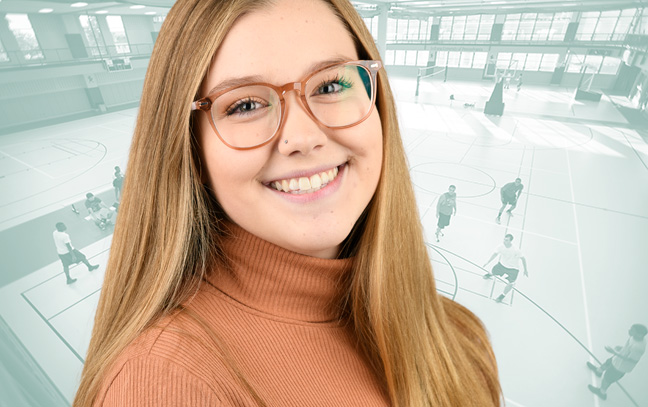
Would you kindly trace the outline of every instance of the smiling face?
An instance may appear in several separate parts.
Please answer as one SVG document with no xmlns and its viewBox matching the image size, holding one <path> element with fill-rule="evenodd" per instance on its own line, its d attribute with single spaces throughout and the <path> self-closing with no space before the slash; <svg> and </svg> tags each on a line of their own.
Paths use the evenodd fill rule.
<svg viewBox="0 0 648 407">
<path fill-rule="evenodd" d="M 322 258 L 333 258 L 338 254 L 341 242 L 345 239 L 373 196 L 380 176 L 382 157 L 382 132 L 379 114 L 375 108 L 366 120 L 353 127 L 333 130 L 316 123 L 306 112 L 296 92 L 285 93 L 284 123 L 277 136 L 268 144 L 252 150 L 236 150 L 224 145 L 210 126 L 207 114 L 198 114 L 199 139 L 206 181 L 229 218 L 252 234 L 277 245 L 299 253 Z M 243 16 L 233 26 L 216 54 L 201 88 L 200 97 L 223 83 L 251 79 L 280 86 L 286 83 L 300 81 L 319 67 L 338 61 L 358 60 L 358 56 L 351 36 L 329 6 L 317 0 L 280 0 L 273 6 Z"/>
</svg>

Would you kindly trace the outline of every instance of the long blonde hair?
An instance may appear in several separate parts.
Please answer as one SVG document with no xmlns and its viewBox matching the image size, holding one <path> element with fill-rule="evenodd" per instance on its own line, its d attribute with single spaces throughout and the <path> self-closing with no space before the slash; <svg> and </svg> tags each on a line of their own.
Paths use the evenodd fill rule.
<svg viewBox="0 0 648 407">
<path fill-rule="evenodd" d="M 255 0 L 178 0 L 169 13 L 156 42 L 147 73 L 128 164 L 128 174 L 90 344 L 79 389 L 74 402 L 75 407 L 92 407 L 108 371 L 117 357 L 131 341 L 165 315 L 178 309 L 196 289 L 208 266 L 219 259 L 216 235 L 223 216 L 201 182 L 200 165 L 189 106 L 195 98 L 215 52 L 238 17 L 272 2 Z M 382 122 L 384 153 L 381 176 L 374 198 L 348 240 L 347 252 L 355 255 L 353 275 L 348 289 L 347 308 L 362 348 L 381 377 L 394 407 L 453 406 L 496 406 L 500 404 L 500 391 L 495 360 L 484 329 L 475 316 L 460 305 L 437 295 L 398 127 L 394 101 L 384 73 L 380 70 L 377 106 Z M 372 37 L 348 0 L 327 0 L 354 38 L 360 58 L 380 59 Z"/>
</svg>

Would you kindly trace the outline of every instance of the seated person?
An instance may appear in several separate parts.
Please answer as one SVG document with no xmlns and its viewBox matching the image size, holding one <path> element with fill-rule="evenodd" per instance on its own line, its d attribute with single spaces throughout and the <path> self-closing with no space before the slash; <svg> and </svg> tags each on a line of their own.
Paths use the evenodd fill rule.
<svg viewBox="0 0 648 407">
<path fill-rule="evenodd" d="M 103 203 L 101 199 L 95 196 L 89 192 L 86 196 L 85 206 L 97 225 L 101 227 L 105 225 L 112 218 L 113 214 L 107 206 Z"/>
</svg>

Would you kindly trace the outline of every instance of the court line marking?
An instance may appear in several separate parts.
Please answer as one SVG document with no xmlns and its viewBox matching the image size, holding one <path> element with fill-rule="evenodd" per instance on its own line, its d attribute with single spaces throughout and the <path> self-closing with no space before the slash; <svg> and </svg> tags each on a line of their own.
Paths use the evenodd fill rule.
<svg viewBox="0 0 648 407">
<path fill-rule="evenodd" d="M 519 294 L 540 311 L 548 317 L 562 329 L 567 334 L 595 361 L 600 365 L 602 363 L 591 350 L 568 329 L 543 307 L 521 291 L 515 286 L 513 286 L 512 291 Z M 434 246 L 439 250 L 446 252 L 474 266 L 475 267 L 484 271 L 489 271 L 470 260 L 454 252 L 439 246 Z M 639 405 L 632 397 L 619 381 L 613 383 L 618 386 L 628 398 L 636 407 L 640 407 Z M 508 282 L 506 280 L 496 275 L 495 279 L 501 280 L 504 284 Z"/>
<path fill-rule="evenodd" d="M 577 243 L 539 233 L 520 228 L 515 227 L 507 225 L 506 230 L 510 229 L 511 230 L 520 233 L 522 238 L 522 234 L 527 233 L 535 236 L 540 237 L 559 242 L 571 245 L 576 245 Z M 489 224 L 493 224 L 494 222 L 480 218 L 473 217 L 462 215 L 454 215 L 457 216 L 461 216 L 461 217 Z"/>
<path fill-rule="evenodd" d="M 48 320 L 51 320 L 58 316 L 64 312 L 74 307 L 80 303 L 84 301 L 90 297 L 101 291 L 101 287 L 82 298 L 53 315 L 48 318 Z"/>
<path fill-rule="evenodd" d="M 641 154 L 637 151 L 632 143 L 629 139 L 627 135 L 624 131 L 620 131 L 623 136 L 638 158 L 645 168 L 648 170 L 648 166 L 644 160 Z"/>
<path fill-rule="evenodd" d="M 59 339 L 73 354 L 83 365 L 84 360 L 74 348 L 50 322 L 51 321 L 47 320 L 37 307 L 23 294 L 20 296 L 31 306 L 34 311 L 54 333 Z"/>
<path fill-rule="evenodd" d="M 8 157 L 25 166 L 38 172 L 52 180 L 56 179 L 55 178 L 43 171 L 38 168 L 19 159 L 9 154 L 4 151 L 0 150 L 0 154 L 1 153 Z"/>
<path fill-rule="evenodd" d="M 578 258 L 579 269 L 581 284 L 581 290 L 583 298 L 583 304 L 585 316 L 585 321 L 587 345 L 589 349 L 593 349 L 589 312 L 585 284 L 585 280 L 582 257 L 582 252 L 581 247 L 577 213 L 575 204 L 572 204 L 573 218 L 576 236 L 576 246 Z M 565 150 L 567 162 L 569 181 L 571 198 L 574 202 L 575 196 L 573 186 L 573 182 L 571 165 L 569 151 Z M 592 384 L 596 384 L 594 372 L 590 372 L 590 376 Z M 593 395 L 596 407 L 599 407 L 599 397 Z"/>
</svg>

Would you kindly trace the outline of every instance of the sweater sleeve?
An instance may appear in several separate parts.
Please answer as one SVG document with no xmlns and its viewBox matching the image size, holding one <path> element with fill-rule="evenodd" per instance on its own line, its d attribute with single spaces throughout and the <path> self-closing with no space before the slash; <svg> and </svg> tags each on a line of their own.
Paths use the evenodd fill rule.
<svg viewBox="0 0 648 407">
<path fill-rule="evenodd" d="M 183 367 L 163 358 L 152 357 L 150 355 L 129 360 L 119 372 L 109 386 L 104 398 L 94 406 L 109 407 L 192 407 L 197 406 L 219 407 L 223 406 L 216 394 L 206 383 Z"/>
</svg>

